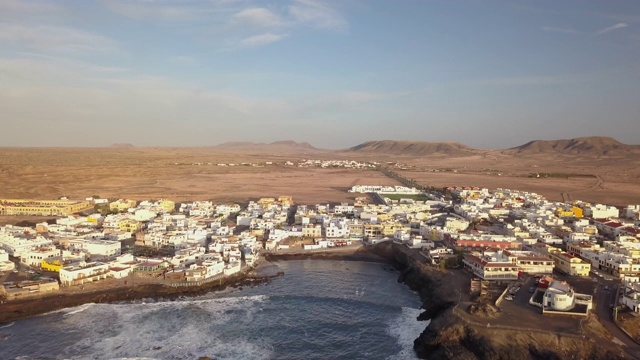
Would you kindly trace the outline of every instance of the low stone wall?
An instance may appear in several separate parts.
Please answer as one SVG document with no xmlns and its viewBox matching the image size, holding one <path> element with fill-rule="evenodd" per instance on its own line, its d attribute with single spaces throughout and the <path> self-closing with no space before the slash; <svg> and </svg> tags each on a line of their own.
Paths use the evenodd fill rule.
<svg viewBox="0 0 640 360">
<path fill-rule="evenodd" d="M 510 287 L 511 286 L 507 286 L 505 289 L 498 298 L 495 302 L 495 306 L 498 307 L 500 306 L 504 299 L 504 297 L 507 293 Z"/>
</svg>

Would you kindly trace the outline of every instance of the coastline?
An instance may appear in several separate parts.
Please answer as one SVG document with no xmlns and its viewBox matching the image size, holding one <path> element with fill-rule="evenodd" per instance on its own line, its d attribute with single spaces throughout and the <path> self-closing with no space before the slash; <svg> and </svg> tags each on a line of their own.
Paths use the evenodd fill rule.
<svg viewBox="0 0 640 360">
<path fill-rule="evenodd" d="M 131 286 L 63 294 L 57 293 L 34 298 L 6 302 L 0 305 L 0 325 L 62 309 L 90 303 L 110 303 L 145 299 L 174 300 L 178 298 L 202 295 L 214 291 L 220 291 L 230 287 L 250 286 L 267 282 L 272 278 L 283 274 L 277 265 L 277 261 L 302 260 L 332 260 L 377 262 L 391 265 L 399 271 L 398 282 L 403 283 L 420 296 L 422 312 L 416 321 L 430 320 L 421 334 L 414 342 L 414 351 L 420 359 L 543 359 L 588 358 L 596 360 L 633 358 L 621 350 L 602 342 L 604 338 L 586 332 L 582 337 L 541 332 L 519 331 L 481 326 L 476 322 L 469 320 L 458 306 L 465 290 L 461 285 L 461 277 L 452 271 L 438 269 L 424 265 L 412 250 L 403 245 L 386 242 L 377 245 L 343 251 L 316 252 L 307 254 L 265 254 L 259 261 L 254 269 L 247 268 L 220 281 L 197 286 L 177 287 L 150 283 Z"/>
<path fill-rule="evenodd" d="M 247 269 L 217 281 L 197 286 L 189 286 L 175 287 L 160 283 L 148 283 L 103 289 L 68 292 L 57 292 L 34 297 L 17 300 L 7 301 L 0 305 L 0 325 L 59 310 L 78 306 L 90 303 L 111 303 L 125 301 L 132 301 L 150 298 L 160 300 L 174 300 L 181 297 L 189 297 L 202 295 L 214 291 L 221 291 L 229 287 L 238 287 L 255 285 L 267 282 L 272 278 L 282 275 L 281 273 L 262 275 L 256 275 L 253 270 Z"/>
<path fill-rule="evenodd" d="M 161 283 L 142 283 L 134 284 L 136 280 L 128 281 L 131 285 L 82 290 L 78 287 L 64 291 L 60 291 L 18 300 L 6 301 L 0 305 L 0 325 L 59 310 L 78 306 L 90 303 L 111 303 L 125 301 L 132 301 L 151 298 L 158 300 L 174 300 L 181 297 L 190 297 L 202 295 L 210 292 L 221 291 L 231 287 L 239 287 L 256 285 L 264 283 L 283 274 L 274 263 L 278 261 L 311 259 L 365 261 L 386 262 L 385 259 L 358 248 L 345 251 L 331 251 L 306 254 L 267 254 L 257 262 L 255 268 L 245 268 L 238 273 L 213 282 L 200 285 L 175 287 Z"/>
<path fill-rule="evenodd" d="M 400 271 L 398 281 L 405 284 L 418 293 L 422 302 L 423 313 L 419 315 L 417 320 L 431 320 L 422 333 L 414 342 L 414 349 L 418 357 L 424 359 L 547 359 L 587 359 L 599 360 L 622 359 L 633 359 L 626 349 L 612 344 L 609 340 L 597 334 L 598 321 L 593 319 L 591 323 L 587 323 L 581 336 L 559 334 L 543 330 L 535 332 L 525 329 L 510 329 L 484 326 L 475 321 L 469 320 L 465 310 L 459 308 L 458 304 L 466 294 L 460 280 L 468 276 L 455 276 L 463 273 L 450 270 L 443 270 L 427 266 L 406 246 L 388 242 L 375 245 L 370 248 L 372 252 L 386 259 Z"/>
</svg>

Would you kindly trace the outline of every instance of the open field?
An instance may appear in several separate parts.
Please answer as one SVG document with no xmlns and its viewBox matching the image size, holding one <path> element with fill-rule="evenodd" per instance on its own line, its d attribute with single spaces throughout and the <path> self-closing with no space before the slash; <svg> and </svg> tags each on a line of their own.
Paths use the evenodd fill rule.
<svg viewBox="0 0 640 360">
<path fill-rule="evenodd" d="M 75 200 L 94 195 L 113 198 L 128 197 L 136 199 L 167 198 L 179 201 L 208 199 L 221 202 L 244 202 L 266 196 L 292 195 L 298 203 L 318 203 L 352 201 L 359 194 L 350 194 L 345 191 L 355 184 L 394 185 L 398 183 L 376 171 L 339 168 L 300 168 L 282 165 L 287 161 L 297 162 L 306 159 L 344 159 L 381 162 L 392 168 L 395 163 L 401 163 L 404 170 L 393 168 L 397 172 L 426 186 L 466 185 L 494 188 L 499 187 L 517 189 L 539 193 L 553 200 L 562 200 L 562 193 L 569 199 L 620 205 L 640 203 L 640 159 L 599 157 L 593 158 L 579 158 L 563 155 L 511 156 L 496 152 L 464 157 L 436 156 L 403 156 L 369 153 L 290 149 L 280 147 L 272 151 L 249 149 L 187 148 L 0 148 L 0 197 L 41 199 L 56 198 L 65 195 Z M 528 177 L 537 173 L 553 173 L 554 177 Z M 246 166 L 217 166 L 218 163 L 238 163 Z M 562 174 L 571 175 L 565 179 Z"/>
<path fill-rule="evenodd" d="M 142 199 L 169 198 L 178 201 L 211 199 L 220 202 L 243 202 L 269 196 L 291 195 L 297 203 L 320 203 L 350 201 L 361 195 L 346 192 L 352 185 L 362 183 L 397 185 L 396 181 L 373 170 L 300 168 L 276 164 L 289 160 L 298 161 L 303 157 L 297 156 L 286 157 L 243 154 L 222 153 L 209 149 L 52 149 L 44 152 L 40 149 L 11 149 L 10 154 L 0 152 L 0 181 L 3 185 L 0 189 L 0 197 L 46 199 L 65 195 L 72 199 L 84 198 L 95 194 L 102 197 Z M 217 163 L 243 162 L 263 163 L 270 160 L 275 164 L 262 167 L 243 166 L 221 167 Z"/>
<path fill-rule="evenodd" d="M 394 170 L 401 175 L 414 180 L 426 186 L 473 186 L 486 187 L 490 189 L 501 188 L 515 189 L 538 193 L 551 200 L 561 201 L 563 192 L 570 199 L 604 203 L 618 206 L 640 203 L 640 159 L 626 158 L 601 158 L 579 159 L 566 156 L 558 156 L 544 155 L 524 157 L 515 157 L 495 154 L 491 156 L 448 158 L 439 157 L 405 160 L 406 170 Z M 535 174 L 553 173 L 552 177 L 535 177 Z"/>
</svg>

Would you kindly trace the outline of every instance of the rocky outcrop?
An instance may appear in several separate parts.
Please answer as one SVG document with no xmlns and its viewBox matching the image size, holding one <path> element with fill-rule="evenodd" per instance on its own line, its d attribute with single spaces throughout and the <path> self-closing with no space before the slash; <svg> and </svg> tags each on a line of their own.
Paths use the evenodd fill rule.
<svg viewBox="0 0 640 360">
<path fill-rule="evenodd" d="M 460 289 L 455 289 L 449 272 L 425 266 L 406 246 L 386 242 L 368 248 L 374 253 L 385 258 L 401 271 L 398 281 L 404 283 L 419 294 L 424 311 L 417 320 L 431 320 L 430 324 L 414 342 L 414 349 L 419 358 L 428 359 L 479 359 L 483 360 L 556 359 L 626 359 L 625 355 L 608 347 L 599 346 L 598 340 L 605 341 L 609 340 L 590 337 L 560 336 L 556 334 L 541 332 L 537 333 L 490 328 L 481 328 L 469 324 L 462 320 L 454 313 L 453 308 L 460 299 Z"/>
<path fill-rule="evenodd" d="M 590 359 L 594 360 L 617 359 L 626 359 L 625 355 L 602 346 L 591 338 L 580 339 L 572 337 L 565 337 L 549 334 L 512 331 L 496 329 L 478 329 L 463 323 L 449 313 L 433 321 L 429 326 L 414 343 L 414 348 L 418 356 L 425 359 L 471 359 L 494 360 L 557 359 Z"/>
<path fill-rule="evenodd" d="M 228 287 L 238 287 L 255 285 L 269 281 L 270 277 L 280 276 L 277 273 L 273 276 L 254 276 L 243 271 L 216 281 L 198 286 L 186 286 L 176 287 L 160 284 L 145 284 L 130 286 L 75 293 L 66 293 L 62 292 L 52 293 L 37 297 L 5 302 L 0 305 L 0 324 L 38 315 L 61 309 L 78 306 L 89 303 L 109 303 L 123 301 L 131 301 L 149 298 L 171 300 L 186 296 L 196 296 L 205 294 L 209 292 L 222 290 Z"/>
</svg>

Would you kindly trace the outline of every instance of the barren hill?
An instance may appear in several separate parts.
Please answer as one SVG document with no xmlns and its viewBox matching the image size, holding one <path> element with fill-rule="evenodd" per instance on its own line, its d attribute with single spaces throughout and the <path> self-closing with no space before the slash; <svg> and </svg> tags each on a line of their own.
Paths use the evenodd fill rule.
<svg viewBox="0 0 640 360">
<path fill-rule="evenodd" d="M 466 156 L 478 153 L 478 150 L 473 149 L 462 144 L 454 142 L 431 142 L 409 141 L 402 141 L 384 140 L 382 141 L 369 141 L 350 148 L 348 151 L 387 154 L 391 154 L 411 156 L 421 156 L 438 154 L 450 156 Z"/>
<path fill-rule="evenodd" d="M 132 144 L 128 143 L 115 143 L 108 146 L 111 148 L 132 148 L 136 147 Z"/>
<path fill-rule="evenodd" d="M 640 145 L 630 145 L 622 143 L 610 137 L 580 137 L 582 138 L 551 140 L 535 140 L 520 146 L 504 150 L 503 153 L 508 154 L 520 155 L 539 154 L 548 154 L 557 153 L 570 155 L 587 156 L 626 156 L 636 154 L 640 154 Z"/>
</svg>

